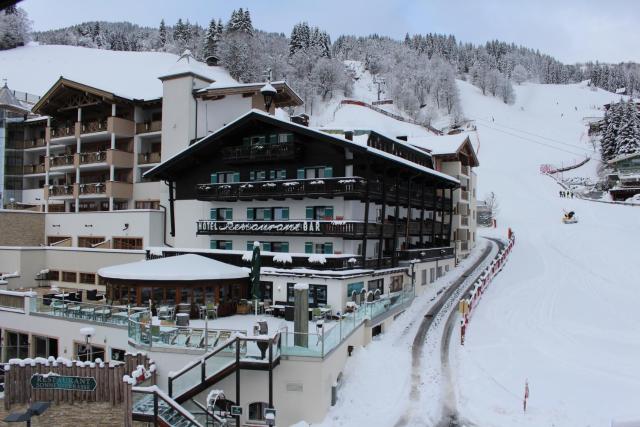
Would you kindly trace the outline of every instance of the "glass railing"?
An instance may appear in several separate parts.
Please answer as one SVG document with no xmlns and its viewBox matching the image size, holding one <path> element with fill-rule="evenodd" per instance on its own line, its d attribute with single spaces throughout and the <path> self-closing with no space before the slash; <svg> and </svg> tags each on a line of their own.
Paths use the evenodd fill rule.
<svg viewBox="0 0 640 427">
<path fill-rule="evenodd" d="M 59 297 L 32 297 L 30 303 L 30 313 L 74 320 L 86 321 L 115 326 L 127 326 L 130 309 L 126 306 L 118 306 L 84 302 L 66 299 L 62 295 Z"/>
</svg>

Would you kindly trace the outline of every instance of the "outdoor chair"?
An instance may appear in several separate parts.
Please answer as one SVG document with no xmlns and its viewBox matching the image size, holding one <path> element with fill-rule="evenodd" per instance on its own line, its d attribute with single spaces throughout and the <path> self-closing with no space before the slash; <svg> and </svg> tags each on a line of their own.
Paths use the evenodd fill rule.
<svg viewBox="0 0 640 427">
<path fill-rule="evenodd" d="M 322 312 L 320 308 L 316 307 L 317 308 L 314 308 L 312 312 L 313 314 L 313 320 L 319 320 L 323 318 L 323 316 Z"/>
<path fill-rule="evenodd" d="M 208 303 L 206 306 L 206 314 L 207 318 L 217 319 L 217 306 L 216 306 L 212 303 Z"/>
</svg>

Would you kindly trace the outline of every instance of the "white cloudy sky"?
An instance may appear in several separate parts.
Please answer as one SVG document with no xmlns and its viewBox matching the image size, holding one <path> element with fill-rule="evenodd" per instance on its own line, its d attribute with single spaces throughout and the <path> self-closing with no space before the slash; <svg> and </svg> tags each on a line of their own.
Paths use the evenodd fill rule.
<svg viewBox="0 0 640 427">
<path fill-rule="evenodd" d="M 91 20 L 126 20 L 144 25 L 157 26 L 162 18 L 172 25 L 179 17 L 205 25 L 213 17 L 227 19 L 234 8 L 242 7 L 250 9 L 255 27 L 265 30 L 289 33 L 294 24 L 303 20 L 327 30 L 334 38 L 340 34 L 366 35 L 373 32 L 401 39 L 405 33 L 424 33 L 433 32 L 454 34 L 458 40 L 480 43 L 493 39 L 498 39 L 524 45 L 550 54 L 567 63 L 597 59 L 604 62 L 640 61 L 640 0 L 241 0 L 55 0 L 24 0 L 20 5 L 27 10 L 36 30 L 51 29 Z"/>
</svg>

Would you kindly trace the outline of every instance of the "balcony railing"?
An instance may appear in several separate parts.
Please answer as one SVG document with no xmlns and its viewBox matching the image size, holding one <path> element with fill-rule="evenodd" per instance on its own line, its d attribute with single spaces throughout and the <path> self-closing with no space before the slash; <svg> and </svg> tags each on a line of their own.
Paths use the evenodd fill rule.
<svg viewBox="0 0 640 427">
<path fill-rule="evenodd" d="M 49 196 L 73 196 L 74 192 L 73 191 L 74 186 L 72 185 L 51 185 L 50 184 L 48 194 L 49 192 Z"/>
<path fill-rule="evenodd" d="M 24 168 L 24 174 L 36 174 L 45 173 L 45 165 L 43 164 L 38 164 L 34 165 L 25 165 Z"/>
<path fill-rule="evenodd" d="M 441 247 L 439 248 L 418 248 L 399 251 L 396 252 L 396 257 L 401 260 L 406 260 L 408 261 L 417 259 L 422 261 L 446 257 L 450 257 L 454 255 L 454 247 Z"/>
<path fill-rule="evenodd" d="M 138 164 L 148 164 L 159 163 L 161 160 L 161 153 L 159 152 L 150 152 L 148 153 L 142 153 L 138 154 Z"/>
<path fill-rule="evenodd" d="M 79 195 L 102 194 L 106 194 L 106 184 L 103 182 L 97 182 L 95 183 L 85 183 L 79 184 Z"/>
<path fill-rule="evenodd" d="M 36 148 L 46 147 L 46 140 L 43 138 L 33 138 L 35 139 L 31 139 L 24 141 L 24 147 L 25 149 Z"/>
<path fill-rule="evenodd" d="M 367 181 L 360 177 L 337 177 L 329 178 L 264 181 L 212 184 L 197 184 L 196 189 L 197 200 L 218 201 L 257 200 L 315 197 L 344 197 L 348 199 L 364 199 L 366 195 Z M 400 186 L 397 190 L 392 186 L 388 186 L 385 196 L 388 204 L 392 204 L 398 199 L 401 204 L 407 205 L 410 197 L 414 206 L 418 206 L 422 198 L 421 189 L 413 189 L 409 191 L 408 187 Z M 380 202 L 384 195 L 382 183 L 377 181 L 369 183 L 369 199 L 374 202 Z M 432 195 L 425 194 L 425 207 L 430 208 L 436 206 L 440 209 L 449 205 L 449 198 L 438 197 L 434 200 Z"/>
<path fill-rule="evenodd" d="M 148 121 L 150 122 L 138 123 L 136 125 L 136 133 L 138 134 L 154 132 L 161 131 L 162 123 L 161 121 Z"/>
<path fill-rule="evenodd" d="M 72 154 L 67 154 L 69 155 L 64 155 L 52 157 L 49 159 L 50 165 L 50 167 L 54 167 L 73 166 L 74 164 L 74 155 Z"/>
<path fill-rule="evenodd" d="M 88 152 L 80 153 L 80 164 L 103 163 L 107 161 L 107 151 L 99 151 L 97 152 Z"/>
<path fill-rule="evenodd" d="M 268 144 L 247 146 L 229 147 L 222 150 L 222 159 L 227 162 L 262 161 L 270 161 L 294 159 L 300 150 L 294 143 L 277 143 L 273 144 Z"/>
<path fill-rule="evenodd" d="M 80 133 L 83 134 L 93 133 L 107 131 L 107 119 L 101 119 L 100 120 L 88 121 L 82 122 L 80 129 Z"/>
<path fill-rule="evenodd" d="M 51 127 L 51 137 L 53 138 L 57 138 L 70 136 L 74 136 L 75 134 L 75 125 L 73 124 L 69 124 L 71 125 L 65 126 Z"/>
<path fill-rule="evenodd" d="M 468 201 L 469 199 L 469 191 L 461 190 L 460 199 L 463 200 Z"/>
</svg>

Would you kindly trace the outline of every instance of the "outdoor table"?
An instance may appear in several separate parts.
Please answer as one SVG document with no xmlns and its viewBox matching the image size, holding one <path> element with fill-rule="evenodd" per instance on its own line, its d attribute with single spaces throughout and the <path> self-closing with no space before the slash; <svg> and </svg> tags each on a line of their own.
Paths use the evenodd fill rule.
<svg viewBox="0 0 640 427">
<path fill-rule="evenodd" d="M 284 313 L 285 307 L 286 306 L 282 305 L 275 304 L 270 306 L 273 310 L 273 316 L 275 317 L 279 317 Z"/>
<path fill-rule="evenodd" d="M 122 319 L 124 324 L 125 323 L 126 323 L 128 319 L 128 313 L 125 311 L 121 311 L 119 312 L 114 313 L 110 316 L 113 318 L 117 318 L 118 320 Z"/>
<path fill-rule="evenodd" d="M 181 326 L 188 326 L 189 324 L 189 314 L 187 313 L 178 313 L 176 316 L 176 325 Z"/>
<path fill-rule="evenodd" d="M 321 307 L 320 310 L 324 317 L 332 317 L 332 308 L 325 307 Z"/>
</svg>

